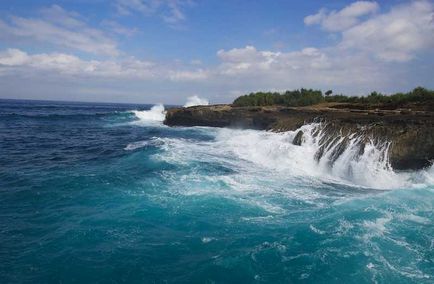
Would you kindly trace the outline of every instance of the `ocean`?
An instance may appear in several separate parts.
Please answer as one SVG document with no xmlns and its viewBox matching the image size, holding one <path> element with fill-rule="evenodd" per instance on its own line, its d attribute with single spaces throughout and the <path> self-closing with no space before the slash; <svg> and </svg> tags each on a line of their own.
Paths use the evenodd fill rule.
<svg viewBox="0 0 434 284">
<path fill-rule="evenodd" d="M 394 172 L 387 164 L 387 145 L 367 144 L 363 155 L 357 156 L 355 147 L 349 146 L 339 158 L 331 163 L 326 153 L 319 162 L 314 158 L 320 142 L 308 134 L 301 147 L 291 144 L 296 132 L 276 133 L 252 130 L 198 127 L 168 127 L 163 125 L 164 106 L 0 100 L 0 283 L 434 283 L 434 168 L 413 172 Z M 313 133 L 322 127 L 316 124 L 302 126 L 306 133 Z"/>
</svg>

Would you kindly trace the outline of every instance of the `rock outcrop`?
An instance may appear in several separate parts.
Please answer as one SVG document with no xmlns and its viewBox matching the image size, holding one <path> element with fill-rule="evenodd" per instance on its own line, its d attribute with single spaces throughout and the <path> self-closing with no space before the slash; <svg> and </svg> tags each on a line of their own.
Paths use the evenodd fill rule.
<svg viewBox="0 0 434 284">
<path fill-rule="evenodd" d="M 336 137 L 349 137 L 353 134 L 361 135 L 366 139 L 370 139 L 379 143 L 390 142 L 389 155 L 389 160 L 392 167 L 399 170 L 409 170 L 420 169 L 431 165 L 434 158 L 434 111 L 412 111 L 407 109 L 399 110 L 363 110 L 344 108 L 339 108 L 328 105 L 305 107 L 234 107 L 229 105 L 214 105 L 210 106 L 198 106 L 194 107 L 169 109 L 166 115 L 165 124 L 171 126 L 204 126 L 242 128 L 276 131 L 277 132 L 295 130 L 307 123 L 322 121 L 325 126 L 325 135 L 324 148 Z M 298 132 L 293 143 L 297 145 L 301 145 L 303 133 Z M 338 152 L 340 147 L 345 147 L 344 143 L 337 148 Z"/>
</svg>

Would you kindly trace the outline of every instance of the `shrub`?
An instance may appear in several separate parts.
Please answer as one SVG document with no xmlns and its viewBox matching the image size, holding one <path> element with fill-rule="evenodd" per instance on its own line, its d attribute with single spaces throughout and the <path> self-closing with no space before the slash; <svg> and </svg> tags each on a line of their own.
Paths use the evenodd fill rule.
<svg viewBox="0 0 434 284">
<path fill-rule="evenodd" d="M 341 94 L 337 95 L 333 95 L 331 90 L 327 91 L 325 98 L 320 90 L 306 89 L 287 91 L 283 93 L 271 92 L 261 92 L 251 93 L 247 95 L 241 96 L 234 100 L 233 105 L 236 106 L 269 106 L 273 105 L 294 106 L 307 106 L 317 104 L 323 102 L 350 103 L 353 104 L 362 104 L 368 107 L 375 107 L 398 108 L 412 103 L 434 105 L 434 91 L 422 87 L 418 87 L 407 93 L 398 93 L 391 95 L 385 95 L 377 92 L 373 92 L 366 97 L 346 96 Z"/>
<path fill-rule="evenodd" d="M 302 90 L 287 91 L 282 94 L 275 92 L 263 92 L 251 93 L 247 95 L 241 96 L 234 100 L 233 105 L 238 106 L 267 106 L 274 105 L 297 106 L 305 106 L 315 104 L 322 102 L 324 98 L 321 91 L 317 90 L 307 89 L 300 89 Z"/>
</svg>

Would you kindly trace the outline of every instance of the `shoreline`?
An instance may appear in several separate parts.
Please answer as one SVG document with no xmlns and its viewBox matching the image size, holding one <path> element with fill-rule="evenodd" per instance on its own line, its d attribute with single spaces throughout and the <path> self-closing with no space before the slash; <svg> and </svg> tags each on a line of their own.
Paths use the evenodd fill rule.
<svg viewBox="0 0 434 284">
<path fill-rule="evenodd" d="M 325 130 L 324 147 L 332 147 L 336 137 L 344 138 L 347 144 L 351 136 L 357 135 L 362 137 L 362 144 L 372 139 L 375 143 L 390 142 L 390 148 L 388 152 L 388 158 L 393 169 L 400 170 L 417 170 L 431 166 L 434 159 L 434 112 L 424 110 L 398 109 L 393 110 L 377 109 L 343 108 L 344 104 L 322 104 L 305 107 L 266 106 L 262 107 L 236 107 L 226 104 L 219 105 L 197 106 L 186 108 L 174 108 L 167 110 L 164 124 L 171 126 L 202 126 L 265 130 L 277 132 L 294 131 L 306 124 L 320 121 L 324 122 Z M 294 144 L 302 142 L 302 134 L 300 132 L 298 141 L 293 141 Z M 341 144 L 340 148 L 346 146 Z"/>
</svg>

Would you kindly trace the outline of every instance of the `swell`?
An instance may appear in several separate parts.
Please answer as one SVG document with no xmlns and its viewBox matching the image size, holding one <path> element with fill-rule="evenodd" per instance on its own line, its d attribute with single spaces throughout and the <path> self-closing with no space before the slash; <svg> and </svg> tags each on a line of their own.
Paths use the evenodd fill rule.
<svg viewBox="0 0 434 284">
<path fill-rule="evenodd" d="M 164 120 L 165 110 L 163 105 L 155 105 L 149 109 L 144 109 L 125 110 L 123 111 L 117 110 L 102 112 L 96 112 L 84 113 L 80 112 L 62 113 L 48 113 L 44 112 L 40 113 L 36 112 L 32 113 L 26 113 L 6 112 L 0 113 L 0 118 L 7 120 L 25 119 L 36 120 L 47 120 L 51 121 L 64 120 L 68 120 L 77 121 L 82 120 L 103 119 L 117 120 L 123 121 L 156 122 L 161 122 Z"/>
<path fill-rule="evenodd" d="M 101 118 L 114 116 L 127 117 L 132 117 L 128 112 L 115 112 L 101 112 L 85 114 L 81 113 L 57 114 L 59 113 L 51 114 L 45 114 L 47 113 L 39 114 L 33 114 L 9 113 L 0 113 L 0 117 L 13 119 L 17 118 L 32 119 L 55 119 L 53 120 L 66 119 L 72 120 L 77 119 L 86 119 Z"/>
</svg>

